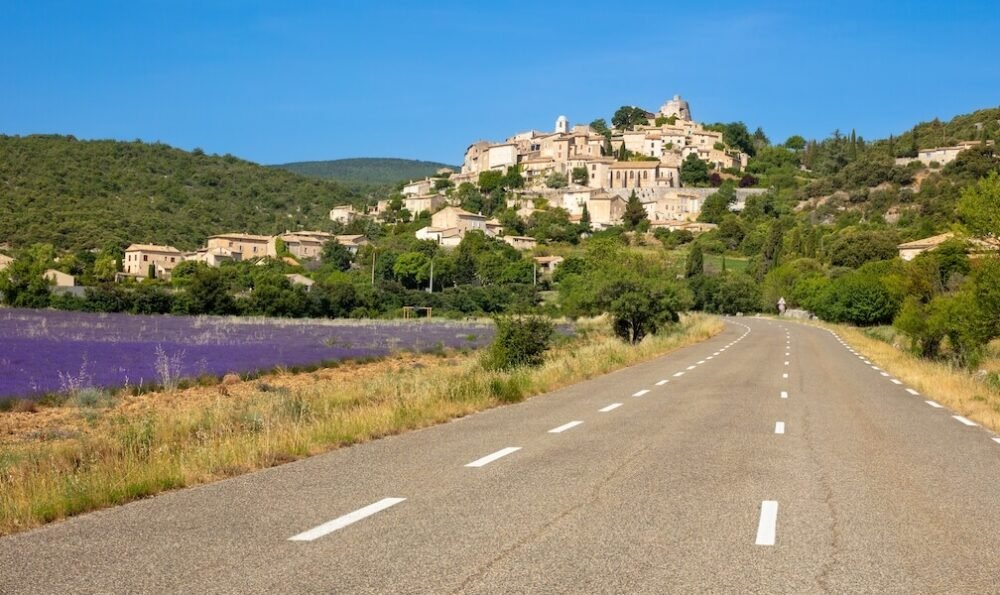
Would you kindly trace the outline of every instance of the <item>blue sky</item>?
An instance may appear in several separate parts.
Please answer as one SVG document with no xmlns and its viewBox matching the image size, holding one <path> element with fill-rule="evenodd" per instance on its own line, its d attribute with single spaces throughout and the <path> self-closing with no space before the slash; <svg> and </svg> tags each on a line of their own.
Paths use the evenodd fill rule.
<svg viewBox="0 0 1000 595">
<path fill-rule="evenodd" d="M 611 115 L 620 104 L 636 104 L 653 110 L 676 92 L 688 99 L 697 121 L 744 121 L 752 129 L 761 125 L 774 141 L 795 134 L 821 139 L 837 128 L 874 138 L 905 130 L 917 122 L 1000 105 L 1000 64 L 995 37 L 1000 27 L 1000 2 L 736 2 L 618 3 L 582 1 L 528 2 L 342 2 L 170 1 L 0 1 L 0 134 L 60 133 L 85 138 L 143 139 L 270 163 L 366 156 L 390 156 L 460 163 L 466 145 L 477 139 L 501 139 L 526 128 L 550 129 L 560 113 L 576 124 Z"/>
</svg>

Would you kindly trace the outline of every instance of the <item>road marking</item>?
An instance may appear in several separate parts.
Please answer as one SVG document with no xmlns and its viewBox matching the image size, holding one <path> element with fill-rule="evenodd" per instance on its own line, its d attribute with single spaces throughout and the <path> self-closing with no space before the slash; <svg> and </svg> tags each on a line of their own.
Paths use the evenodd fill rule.
<svg viewBox="0 0 1000 595">
<path fill-rule="evenodd" d="M 704 364 L 706 360 L 702 360 L 697 362 L 698 365 Z"/>
<path fill-rule="evenodd" d="M 599 409 L 599 412 L 609 412 L 623 405 L 621 404 L 623 403 L 613 403 L 603 408 Z"/>
<path fill-rule="evenodd" d="M 872 365 L 871 367 L 872 369 L 877 371 L 881 369 L 876 366 Z"/>
<path fill-rule="evenodd" d="M 582 424 L 582 421 L 572 421 L 552 429 L 547 432 L 550 433 L 561 433 L 565 431 L 573 428 Z"/>
<path fill-rule="evenodd" d="M 962 416 L 956 415 L 952 417 L 961 423 L 967 426 L 973 427 L 978 425 L 976 423 Z"/>
<path fill-rule="evenodd" d="M 688 370 L 692 370 L 696 368 L 696 365 L 692 365 L 685 368 Z"/>
<path fill-rule="evenodd" d="M 496 452 L 476 460 L 464 466 L 473 468 L 482 467 L 490 463 L 515 452 L 521 449 L 521 447 L 506 447 Z"/>
<path fill-rule="evenodd" d="M 903 383 L 897 379 L 890 379 L 894 384 L 900 385 Z"/>
<path fill-rule="evenodd" d="M 788 373 L 784 373 L 783 376 L 784 379 L 787 379 L 788 377 Z"/>
<path fill-rule="evenodd" d="M 340 517 L 309 530 L 289 538 L 289 541 L 313 541 L 356 522 L 373 515 L 392 506 L 404 501 L 406 498 L 385 498 L 377 502 Z"/>
<path fill-rule="evenodd" d="M 709 356 L 705 359 L 707 360 L 711 360 L 714 359 L 714 356 Z"/>
<path fill-rule="evenodd" d="M 935 408 L 943 408 L 943 406 L 933 401 L 927 399 L 926 403 L 931 406 Z"/>
<path fill-rule="evenodd" d="M 668 383 L 670 381 L 666 379 L 658 381 L 655 385 L 658 386 L 662 386 Z"/>
<path fill-rule="evenodd" d="M 787 356 L 785 357 L 790 356 L 790 352 L 785 352 L 785 354 L 783 355 Z"/>
<path fill-rule="evenodd" d="M 650 392 L 649 390 L 645 389 L 644 389 L 637 392 L 632 395 L 634 397 L 640 397 Z"/>
<path fill-rule="evenodd" d="M 678 372 L 674 374 L 674 377 L 679 377 L 685 374 L 684 373 L 682 370 L 682 372 Z"/>
<path fill-rule="evenodd" d="M 781 391 L 780 395 L 781 399 L 787 399 L 788 397 L 788 395 L 787 391 Z"/>
<path fill-rule="evenodd" d="M 995 437 L 991 439 L 995 442 L 1000 443 L 1000 438 Z"/>
<path fill-rule="evenodd" d="M 786 366 L 788 366 L 790 362 L 789 361 L 785 361 L 784 364 Z"/>
<path fill-rule="evenodd" d="M 717 356 L 722 352 L 718 351 L 714 353 L 713 356 Z"/>
<path fill-rule="evenodd" d="M 919 396 L 920 393 L 915 390 L 911 388 L 907 388 L 906 391 L 912 395 L 917 396 Z"/>
<path fill-rule="evenodd" d="M 776 532 L 776 526 L 778 507 L 778 501 L 763 501 L 761 505 L 760 517 L 756 539 L 756 545 L 771 546 L 775 544 Z"/>
<path fill-rule="evenodd" d="M 885 377 L 889 377 L 890 375 L 888 373 L 884 372 L 880 372 L 880 375 Z"/>
<path fill-rule="evenodd" d="M 775 427 L 774 433 L 777 434 L 784 434 L 785 432 L 785 423 L 783 422 L 776 422 Z"/>
</svg>

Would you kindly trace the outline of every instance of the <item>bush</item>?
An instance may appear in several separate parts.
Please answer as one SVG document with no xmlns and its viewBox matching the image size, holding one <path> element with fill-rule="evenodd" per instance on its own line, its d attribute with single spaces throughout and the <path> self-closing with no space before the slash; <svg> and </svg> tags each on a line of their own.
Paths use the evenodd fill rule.
<svg viewBox="0 0 1000 595">
<path fill-rule="evenodd" d="M 876 274 L 865 272 L 852 272 L 835 279 L 823 292 L 815 305 L 815 313 L 824 320 L 832 322 L 844 322 L 862 326 L 867 326 L 891 323 L 900 308 L 901 298 L 889 289 Z"/>
<path fill-rule="evenodd" d="M 544 353 L 550 348 L 554 332 L 554 326 L 550 320 L 537 316 L 526 316 L 522 317 L 499 317 L 495 319 L 496 335 L 484 354 L 482 361 L 483 367 L 489 370 L 508 370 L 517 368 L 539 366 L 544 360 Z"/>
</svg>

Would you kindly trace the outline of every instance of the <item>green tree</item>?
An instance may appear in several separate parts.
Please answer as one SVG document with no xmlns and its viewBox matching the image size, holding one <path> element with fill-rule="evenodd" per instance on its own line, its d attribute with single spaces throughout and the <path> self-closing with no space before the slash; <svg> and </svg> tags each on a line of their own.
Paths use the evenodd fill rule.
<svg viewBox="0 0 1000 595">
<path fill-rule="evenodd" d="M 353 256 L 348 248 L 341 245 L 336 239 L 332 239 L 324 244 L 321 256 L 321 263 L 326 267 L 341 271 L 346 271 L 350 269 L 353 258 Z"/>
<path fill-rule="evenodd" d="M 429 275 L 431 259 L 423 253 L 417 252 L 407 252 L 400 255 L 395 261 L 393 265 L 393 273 L 396 279 L 406 287 L 410 289 L 415 289 L 423 287 L 429 280 Z"/>
<path fill-rule="evenodd" d="M 114 281 L 119 269 L 117 260 L 114 255 L 103 251 L 97 258 L 94 263 L 93 275 L 96 280 L 103 283 L 109 283 Z"/>
<path fill-rule="evenodd" d="M 615 113 L 612 118 L 612 125 L 619 130 L 633 130 L 636 125 L 647 124 L 649 117 L 644 109 L 634 106 L 621 106 Z"/>
<path fill-rule="evenodd" d="M 698 217 L 698 221 L 716 224 L 720 224 L 727 215 L 731 214 L 731 208 L 737 201 L 735 185 L 731 180 L 728 180 L 721 185 L 719 190 L 706 198 Z"/>
<path fill-rule="evenodd" d="M 623 216 L 623 222 L 625 229 L 629 231 L 636 230 L 644 221 L 648 223 L 648 214 L 633 189 L 630 194 L 626 204 Z"/>
<path fill-rule="evenodd" d="M 589 174 L 588 170 L 586 166 L 579 166 L 572 169 L 571 175 L 572 183 L 580 185 L 587 185 L 589 181 Z"/>
<path fill-rule="evenodd" d="M 680 170 L 680 179 L 682 184 L 686 186 L 698 186 L 707 184 L 709 179 L 708 164 L 699 158 L 695 153 L 690 153 L 682 163 Z"/>
<path fill-rule="evenodd" d="M 1000 236 L 1000 174 L 992 170 L 985 178 L 981 178 L 974 184 L 963 189 L 958 206 L 958 213 L 973 232 L 977 234 L 996 238 Z"/>
<path fill-rule="evenodd" d="M 598 134 L 604 136 L 608 139 L 610 139 L 611 131 L 608 127 L 606 121 L 602 118 L 593 120 L 589 125 L 592 130 Z"/>
<path fill-rule="evenodd" d="M 567 175 L 556 172 L 552 172 L 545 180 L 545 184 L 548 188 L 557 189 L 566 187 L 568 184 Z"/>
<path fill-rule="evenodd" d="M 3 295 L 4 303 L 17 307 L 34 308 L 44 308 L 49 305 L 50 297 L 49 281 L 44 277 L 45 270 L 54 267 L 55 251 L 51 244 L 35 244 L 19 253 L 14 261 L 7 268 L 0 272 L 0 291 Z"/>
<path fill-rule="evenodd" d="M 478 178 L 478 185 L 481 192 L 488 193 L 501 188 L 504 182 L 504 175 L 502 172 L 495 170 L 481 171 Z"/>
<path fill-rule="evenodd" d="M 792 135 L 785 141 L 784 146 L 785 148 L 796 151 L 800 151 L 804 150 L 806 146 L 806 142 L 805 138 L 799 135 Z"/>
<path fill-rule="evenodd" d="M 703 252 L 700 244 L 695 243 L 692 247 L 688 255 L 686 270 L 686 277 L 690 278 L 702 275 L 704 274 L 704 261 Z"/>
</svg>

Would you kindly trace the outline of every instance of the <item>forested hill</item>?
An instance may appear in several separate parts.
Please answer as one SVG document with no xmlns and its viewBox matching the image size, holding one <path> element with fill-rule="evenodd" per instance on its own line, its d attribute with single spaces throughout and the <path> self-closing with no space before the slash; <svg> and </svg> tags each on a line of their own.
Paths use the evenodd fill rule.
<svg viewBox="0 0 1000 595">
<path fill-rule="evenodd" d="M 432 175 L 441 167 L 453 167 L 446 164 L 434 162 L 391 158 L 356 158 L 338 160 L 298 162 L 271 166 L 307 176 L 334 180 L 345 183 L 378 184 L 392 184 L 404 181 L 419 179 Z"/>
<path fill-rule="evenodd" d="M 16 246 L 48 242 L 62 249 L 100 248 L 110 244 L 164 243 L 188 250 L 203 245 L 206 236 L 224 232 L 274 233 L 302 227 L 324 229 L 329 226 L 328 212 L 333 205 L 363 200 L 359 193 L 334 182 L 304 177 L 287 171 L 266 167 L 230 156 L 209 156 L 198 150 L 188 152 L 157 143 L 106 141 L 81 141 L 69 136 L 36 135 L 24 137 L 0 135 L 0 243 L 8 242 Z"/>
</svg>

